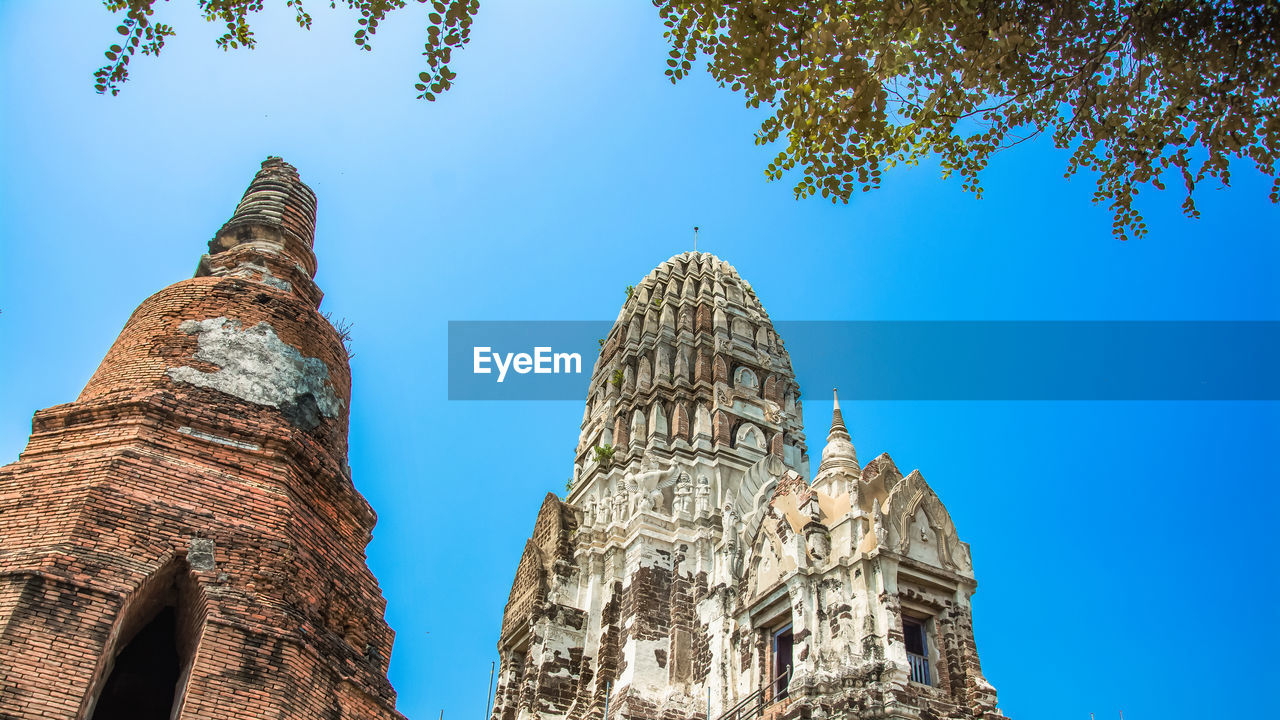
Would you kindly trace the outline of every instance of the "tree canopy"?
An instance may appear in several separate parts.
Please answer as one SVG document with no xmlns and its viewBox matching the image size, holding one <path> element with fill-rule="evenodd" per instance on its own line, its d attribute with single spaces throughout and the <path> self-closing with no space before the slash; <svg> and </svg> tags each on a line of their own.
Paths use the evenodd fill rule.
<svg viewBox="0 0 1280 720">
<path fill-rule="evenodd" d="M 765 172 L 771 181 L 793 176 L 798 199 L 820 194 L 836 203 L 881 185 L 884 169 L 937 156 L 945 175 L 958 172 L 965 189 L 981 196 L 980 174 L 995 153 L 1043 134 L 1071 153 L 1065 173 L 1068 177 L 1084 169 L 1096 177 L 1095 201 L 1109 204 L 1114 216 L 1113 231 L 1120 239 L 1145 235 L 1146 225 L 1133 203 L 1141 188 L 1182 182 L 1185 214 L 1198 217 L 1193 194 L 1208 177 L 1229 186 L 1232 160 L 1245 161 L 1272 179 L 1270 202 L 1280 202 L 1277 44 L 1280 40 L 1280 0 L 682 0 L 653 0 L 671 47 L 666 76 L 677 83 L 701 60 L 717 83 L 744 95 L 747 106 L 770 110 L 755 137 L 756 143 L 781 148 Z M 424 46 L 425 66 L 414 85 L 420 99 L 434 101 L 454 84 L 453 53 L 467 45 L 480 0 L 432 0 Z M 135 51 L 157 55 L 174 28 L 151 20 L 157 0 L 103 0 L 107 9 L 121 16 L 118 44 L 112 44 L 94 78 L 97 92 L 119 93 Z M 225 50 L 256 45 L 247 17 L 263 9 L 266 0 L 196 0 L 207 20 L 224 23 L 227 31 L 215 42 Z M 408 0 L 342 0 L 360 15 L 353 42 L 369 51 L 379 24 Z M 303 29 L 312 24 L 302 0 L 284 0 Z"/>
</svg>

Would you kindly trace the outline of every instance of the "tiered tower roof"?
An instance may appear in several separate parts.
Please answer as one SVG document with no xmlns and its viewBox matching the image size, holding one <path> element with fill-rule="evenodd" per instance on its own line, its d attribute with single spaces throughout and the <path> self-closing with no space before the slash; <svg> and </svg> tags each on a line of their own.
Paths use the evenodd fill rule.
<svg viewBox="0 0 1280 720">
<path fill-rule="evenodd" d="M 707 252 L 684 252 L 662 263 L 628 290 L 628 296 L 602 347 L 593 371 L 576 454 L 574 489 L 570 499 L 579 499 L 602 482 L 613 486 L 645 456 L 688 464 L 711 463 L 744 471 L 769 456 L 807 476 L 807 460 L 799 400 L 800 394 L 788 354 L 759 298 L 732 265 Z"/>
</svg>

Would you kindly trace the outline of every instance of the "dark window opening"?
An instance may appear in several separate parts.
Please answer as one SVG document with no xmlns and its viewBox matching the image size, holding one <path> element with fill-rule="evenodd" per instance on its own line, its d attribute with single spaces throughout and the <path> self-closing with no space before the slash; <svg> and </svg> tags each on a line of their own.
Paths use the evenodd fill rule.
<svg viewBox="0 0 1280 720">
<path fill-rule="evenodd" d="M 904 640 L 910 667 L 910 681 L 930 685 L 930 670 L 928 660 L 928 649 L 927 630 L 924 622 L 908 617 L 903 617 Z"/>
<path fill-rule="evenodd" d="M 773 669 L 772 667 L 773 682 L 772 687 L 774 700 L 780 700 L 788 696 L 788 688 L 791 675 L 793 656 L 793 640 L 792 625 L 787 626 L 773 633 L 772 643 Z"/>
<path fill-rule="evenodd" d="M 164 607 L 152 621 L 142 628 L 116 657 L 113 668 L 99 697 L 92 720 L 169 720 L 173 708 L 176 687 L 181 673 L 181 666 L 176 639 L 176 614 L 173 607 Z"/>
</svg>

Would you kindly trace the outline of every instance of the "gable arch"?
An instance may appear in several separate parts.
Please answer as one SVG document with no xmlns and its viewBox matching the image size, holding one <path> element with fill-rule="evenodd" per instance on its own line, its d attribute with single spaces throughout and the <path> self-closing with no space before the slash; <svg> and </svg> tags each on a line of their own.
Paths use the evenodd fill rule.
<svg viewBox="0 0 1280 720">
<path fill-rule="evenodd" d="M 957 570 L 955 555 L 958 538 L 954 525 L 945 507 L 917 469 L 898 483 L 888 497 L 886 514 L 892 534 L 891 540 L 896 551 L 905 555 L 911 552 L 912 544 L 919 541 L 916 525 L 917 515 L 922 513 L 936 541 L 938 556 L 942 566 Z"/>
<path fill-rule="evenodd" d="M 762 396 L 767 400 L 781 404 L 783 400 L 778 382 L 777 375 L 771 373 L 766 378 L 762 387 Z"/>
<path fill-rule="evenodd" d="M 749 535 L 748 553 L 743 565 L 746 569 L 748 585 L 751 589 L 751 596 L 758 596 L 764 592 L 772 589 L 785 579 L 795 568 L 795 562 L 774 530 L 764 523 L 756 522 L 754 535 Z"/>
<path fill-rule="evenodd" d="M 671 414 L 670 431 L 673 440 L 681 439 L 686 441 L 690 440 L 690 432 L 692 428 L 692 424 L 687 406 L 681 402 L 674 404 L 674 408 Z"/>
<path fill-rule="evenodd" d="M 738 427 L 735 433 L 734 440 L 734 447 L 749 447 L 759 450 L 763 452 L 767 452 L 767 438 L 763 430 L 754 424 L 749 422 L 743 422 Z"/>
</svg>

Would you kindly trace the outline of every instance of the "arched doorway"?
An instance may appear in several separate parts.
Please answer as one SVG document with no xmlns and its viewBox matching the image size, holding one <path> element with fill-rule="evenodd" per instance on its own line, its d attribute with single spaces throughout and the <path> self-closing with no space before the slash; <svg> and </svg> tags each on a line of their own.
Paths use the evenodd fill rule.
<svg viewBox="0 0 1280 720">
<path fill-rule="evenodd" d="M 172 604 L 164 607 L 138 631 L 116 656 L 111 672 L 99 697 L 91 720 L 169 720 L 173 707 L 177 685 L 182 669 L 177 640 L 177 613 Z"/>
</svg>

